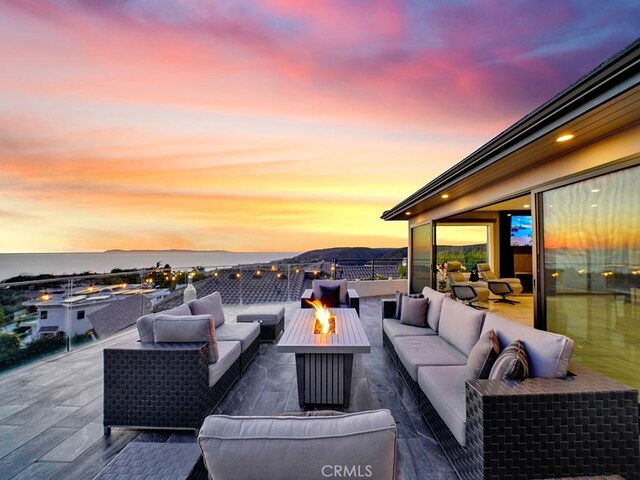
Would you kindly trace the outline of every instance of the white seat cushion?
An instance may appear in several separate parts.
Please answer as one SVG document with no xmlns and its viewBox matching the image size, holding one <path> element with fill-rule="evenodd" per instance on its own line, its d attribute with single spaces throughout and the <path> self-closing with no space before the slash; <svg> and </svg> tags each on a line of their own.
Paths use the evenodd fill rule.
<svg viewBox="0 0 640 480">
<path fill-rule="evenodd" d="M 462 446 L 466 445 L 466 393 L 465 366 L 432 366 L 430 367 L 419 367 L 418 372 L 418 384 L 441 418 Z"/>
<path fill-rule="evenodd" d="M 413 336 L 436 335 L 436 332 L 429 328 L 425 328 L 402 324 L 399 320 L 389 318 L 385 318 L 383 321 L 383 329 L 387 335 L 395 346 L 394 339 L 395 337 L 404 336 Z"/>
<path fill-rule="evenodd" d="M 394 345 L 399 358 L 413 380 L 417 381 L 418 368 L 422 366 L 445 365 L 460 365 L 465 366 L 467 362 L 467 357 L 447 342 L 437 336 L 404 336 L 402 337 L 396 337 Z"/>
<path fill-rule="evenodd" d="M 218 341 L 218 362 L 209 365 L 209 387 L 214 386 L 217 382 L 227 371 L 240 356 L 241 354 L 241 349 L 240 342 L 236 341 Z"/>
<path fill-rule="evenodd" d="M 239 323 L 227 322 L 214 329 L 215 330 L 218 341 L 237 341 L 241 342 L 242 352 L 246 351 L 249 346 L 260 336 L 260 325 L 256 323 Z"/>
</svg>

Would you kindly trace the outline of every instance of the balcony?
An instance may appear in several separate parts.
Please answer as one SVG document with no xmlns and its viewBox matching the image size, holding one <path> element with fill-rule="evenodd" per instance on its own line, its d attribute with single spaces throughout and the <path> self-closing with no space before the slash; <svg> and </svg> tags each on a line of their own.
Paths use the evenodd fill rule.
<svg viewBox="0 0 640 480">
<path fill-rule="evenodd" d="M 117 324 L 103 325 L 95 330 L 104 332 L 87 343 L 71 343 L 69 351 L 62 351 L 0 374 L 0 478 L 14 479 L 35 478 L 94 478 L 127 444 L 142 442 L 167 443 L 194 443 L 196 439 L 192 432 L 114 428 L 109 436 L 103 436 L 103 350 L 118 343 L 137 340 L 138 332 L 131 322 L 145 311 L 162 311 L 183 303 L 183 288 L 146 304 L 142 280 L 139 285 L 115 288 L 125 298 L 116 304 L 127 307 L 130 314 L 129 326 L 115 333 L 108 331 L 119 328 Z M 344 411 L 353 412 L 383 408 L 390 410 L 398 427 L 396 474 L 397 479 L 456 478 L 456 473 L 448 459 L 453 451 L 436 439 L 425 422 L 418 405 L 400 370 L 382 344 L 381 298 L 390 298 L 396 289 L 406 288 L 406 279 L 370 280 L 391 275 L 397 266 L 377 275 L 370 264 L 356 271 L 369 280 L 359 279 L 350 284 L 361 292 L 360 317 L 371 345 L 371 354 L 355 354 L 350 406 Z M 200 297 L 217 290 L 223 295 L 226 322 L 233 322 L 237 314 L 254 304 L 285 306 L 285 326 L 290 322 L 299 305 L 300 293 L 309 285 L 312 278 L 344 275 L 353 269 L 338 271 L 332 264 L 302 267 L 282 265 L 245 268 L 213 269 L 195 284 Z M 279 353 L 272 343 L 262 343 L 255 359 L 212 413 L 232 415 L 271 415 L 299 411 L 295 356 L 290 353 Z M 525 312 L 530 310 L 530 297 L 519 297 L 524 305 L 487 304 L 490 310 L 520 323 L 531 324 Z M 99 289 L 97 281 L 89 288 L 85 278 L 65 293 L 68 301 Z M 82 299 L 63 302 L 68 311 Z M 112 316 L 104 314 L 93 318 L 106 320 Z"/>
<path fill-rule="evenodd" d="M 92 478 L 129 442 L 195 442 L 195 436 L 189 432 L 145 431 L 114 428 L 108 438 L 103 436 L 102 413 L 102 350 L 126 339 L 138 339 L 134 326 L 113 336 L 4 374 L 0 379 L 0 478 L 42 478 L 64 479 L 75 478 Z M 424 478 L 427 473 L 433 478 L 453 478 L 455 474 L 442 450 L 422 419 L 415 403 L 382 345 L 379 298 L 369 297 L 361 300 L 361 318 L 372 346 L 370 354 L 356 354 L 351 404 L 347 411 L 358 411 L 381 408 L 389 408 L 395 419 L 399 431 L 397 478 L 410 479 Z M 296 386 L 294 354 L 277 353 L 273 344 L 261 344 L 260 354 L 214 412 L 235 415 L 265 415 L 299 411 Z M 299 302 L 289 302 L 285 304 L 285 323 L 289 321 Z M 232 318 L 245 307 L 225 306 L 225 316 Z"/>
</svg>

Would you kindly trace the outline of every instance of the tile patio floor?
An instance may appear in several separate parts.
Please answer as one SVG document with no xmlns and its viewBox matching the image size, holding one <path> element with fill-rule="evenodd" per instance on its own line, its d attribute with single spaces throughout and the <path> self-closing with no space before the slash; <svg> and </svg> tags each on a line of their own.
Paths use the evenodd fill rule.
<svg viewBox="0 0 640 480">
<path fill-rule="evenodd" d="M 128 338 L 138 338 L 135 328 L 100 342 L 0 375 L 0 479 L 91 479 L 129 442 L 147 441 L 164 442 L 195 442 L 195 436 L 189 432 L 171 432 L 113 429 L 110 436 L 104 438 L 102 423 L 102 349 Z M 419 415 L 417 407 L 396 371 L 382 344 L 380 298 L 363 298 L 361 302 L 361 316 L 372 346 L 371 354 L 356 354 L 350 412 L 388 407 L 397 422 L 399 436 L 398 445 L 397 480 L 454 479 L 455 474 L 440 447 Z M 279 354 L 272 344 L 263 344 L 254 362 L 214 412 L 235 415 L 265 415 L 298 411 L 294 354 Z M 286 306 L 286 322 L 291 318 L 297 305 L 289 302 Z M 228 318 L 233 318 L 242 308 L 224 308 Z"/>
</svg>

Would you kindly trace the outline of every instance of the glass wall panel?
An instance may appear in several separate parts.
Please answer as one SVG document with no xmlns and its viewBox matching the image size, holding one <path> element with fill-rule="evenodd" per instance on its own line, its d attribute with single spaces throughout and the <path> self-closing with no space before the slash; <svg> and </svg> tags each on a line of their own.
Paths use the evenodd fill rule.
<svg viewBox="0 0 640 480">
<path fill-rule="evenodd" d="M 576 346 L 573 360 L 608 375 L 636 388 L 640 388 L 640 216 L 640 167 L 634 167 L 548 191 L 542 194 L 544 265 L 543 273 L 547 328 L 551 331 L 565 334 L 575 340 Z"/>
<path fill-rule="evenodd" d="M 411 265 L 410 292 L 415 293 L 420 292 L 426 286 L 431 285 L 431 250 L 432 246 L 431 229 L 431 223 L 423 225 L 417 226 L 411 229 Z"/>
</svg>

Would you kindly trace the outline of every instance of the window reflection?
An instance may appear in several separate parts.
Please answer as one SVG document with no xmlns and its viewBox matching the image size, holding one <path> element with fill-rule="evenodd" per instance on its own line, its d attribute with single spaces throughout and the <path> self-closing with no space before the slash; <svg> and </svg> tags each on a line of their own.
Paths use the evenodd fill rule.
<svg viewBox="0 0 640 480">
<path fill-rule="evenodd" d="M 411 233 L 411 270 L 410 287 L 412 293 L 420 292 L 423 288 L 431 283 L 431 224 L 426 224 L 412 228 Z"/>
<path fill-rule="evenodd" d="M 576 341 L 574 360 L 620 380 L 636 388 L 640 387 L 640 236 L 638 232 L 640 223 L 640 167 L 634 167 L 549 191 L 543 193 L 544 247 L 544 283 L 547 312 L 547 329 L 568 335 Z"/>
</svg>

